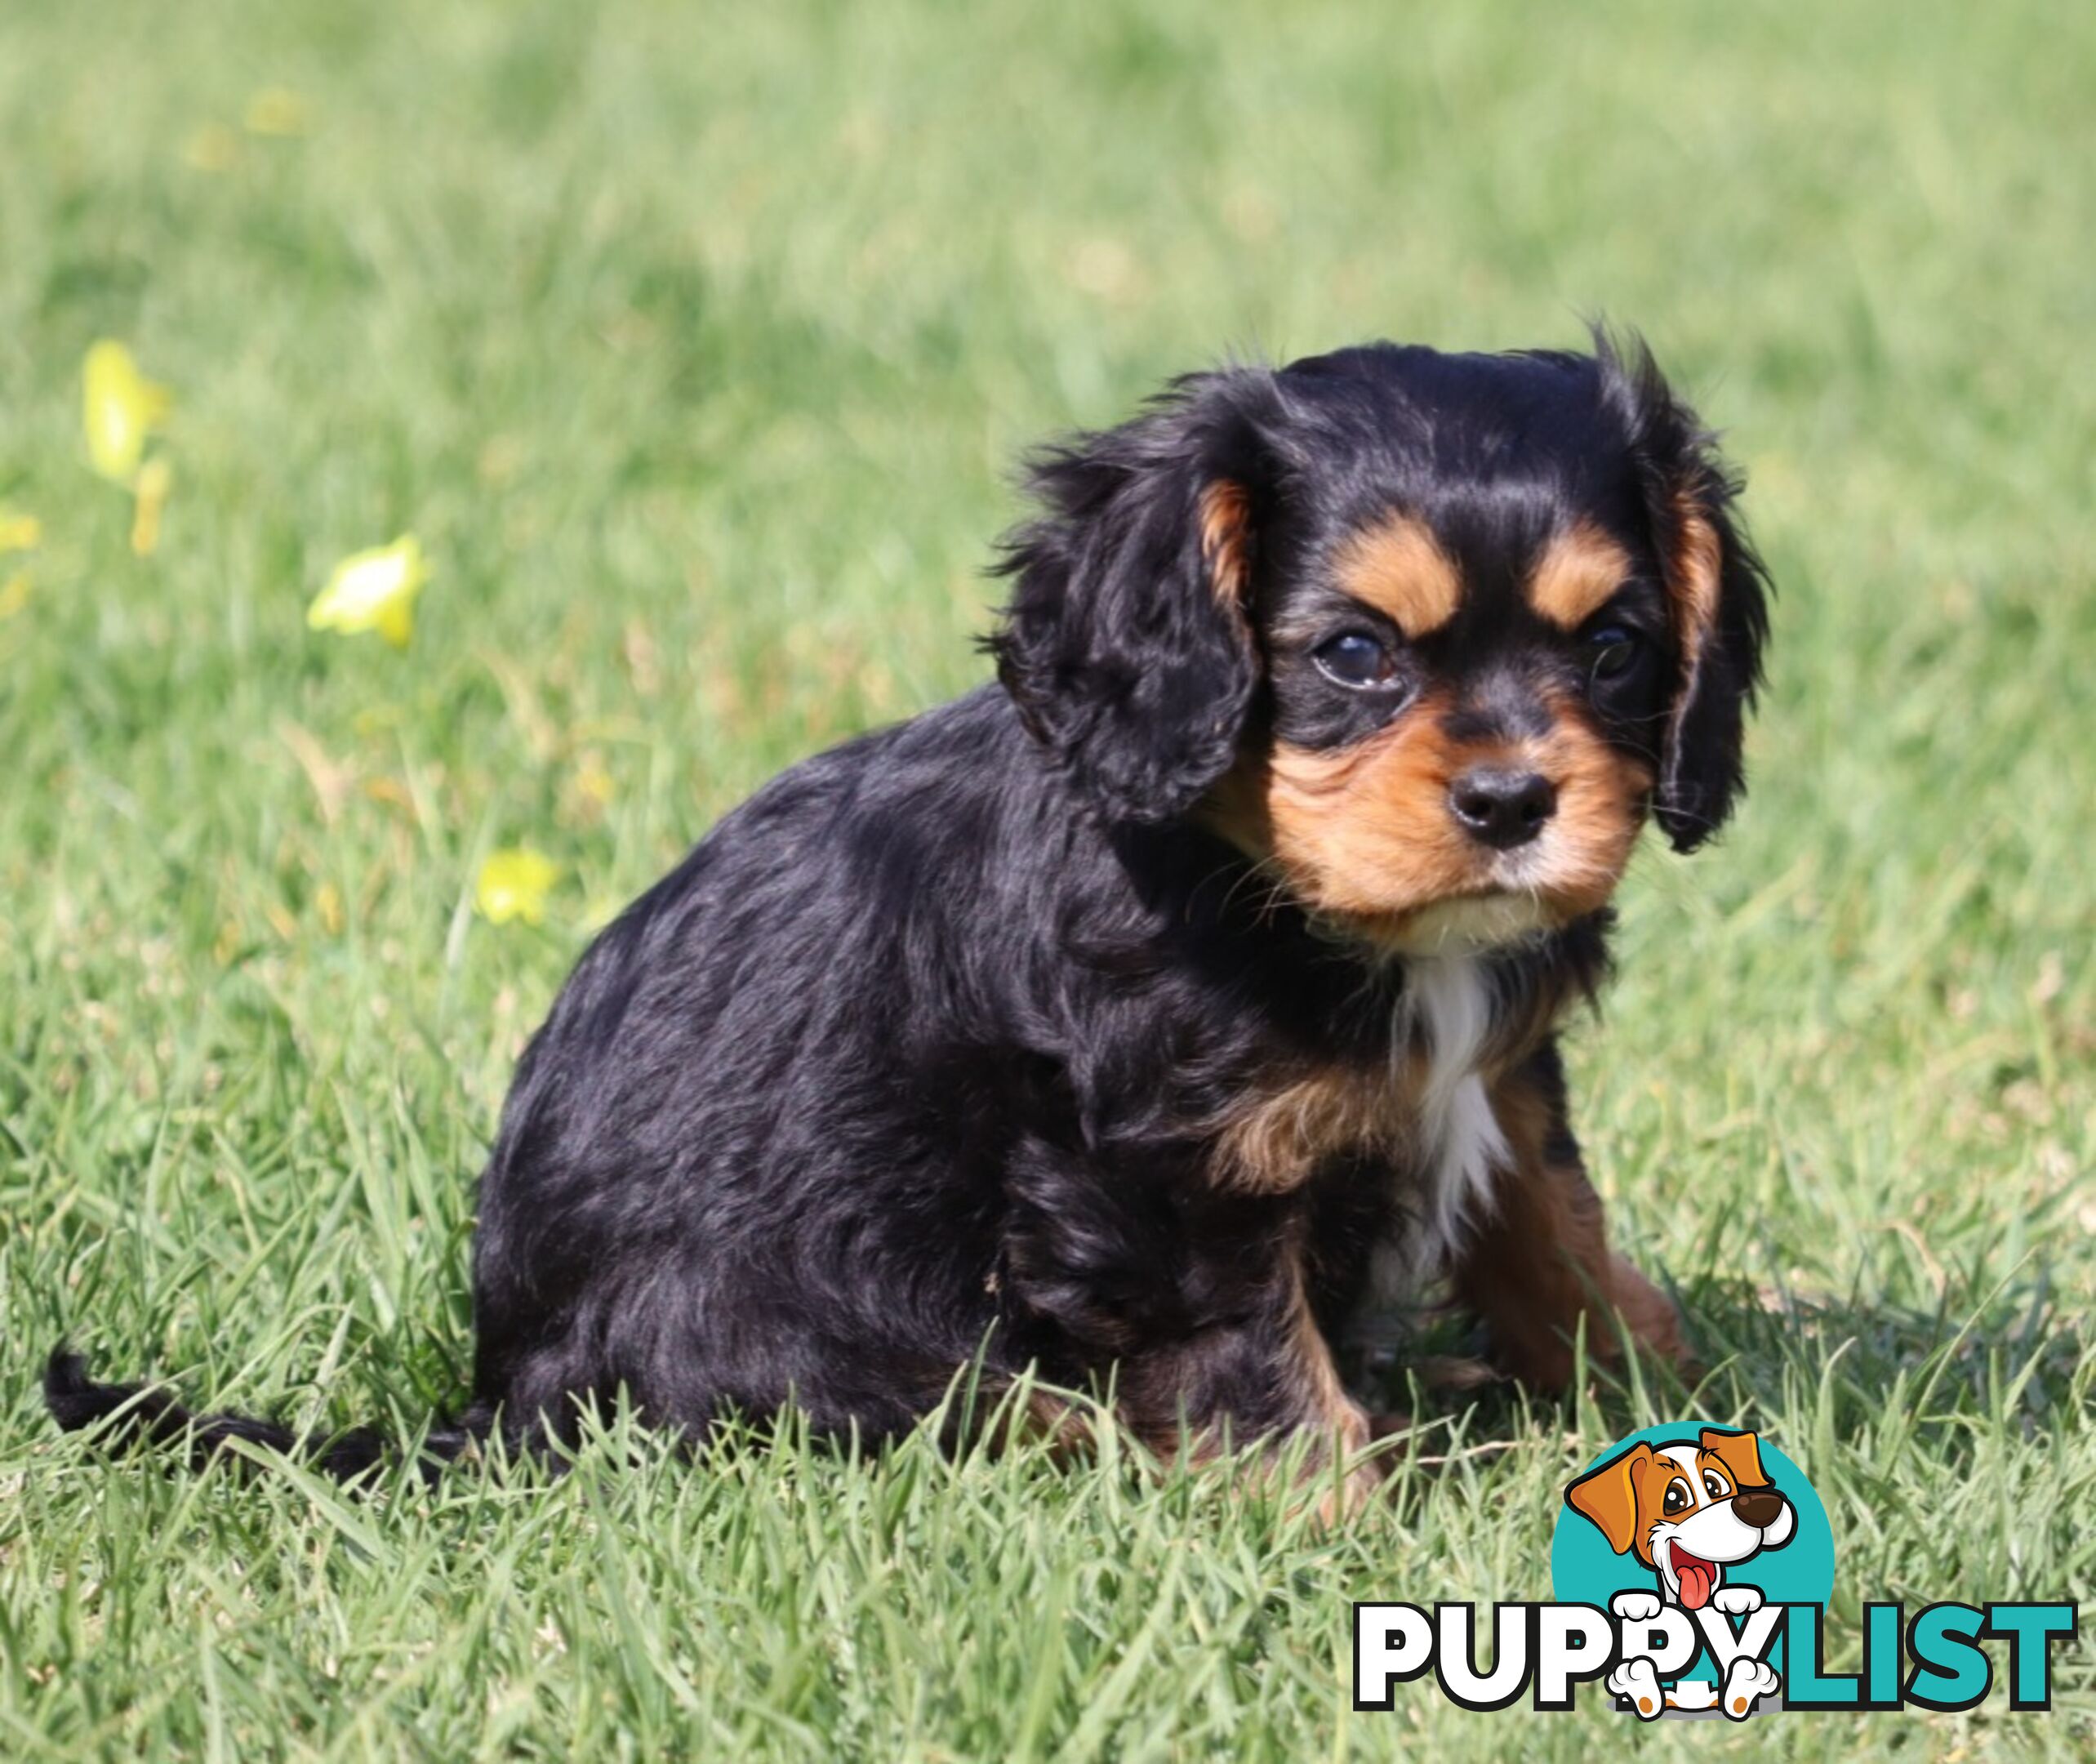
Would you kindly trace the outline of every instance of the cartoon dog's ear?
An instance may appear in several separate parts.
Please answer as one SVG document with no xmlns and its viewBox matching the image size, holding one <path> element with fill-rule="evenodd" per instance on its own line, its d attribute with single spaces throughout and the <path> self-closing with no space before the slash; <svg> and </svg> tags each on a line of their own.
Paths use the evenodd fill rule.
<svg viewBox="0 0 2096 1764">
<path fill-rule="evenodd" d="M 1261 369 L 1234 369 L 1182 379 L 1137 419 L 1115 430 L 1079 436 L 1032 459 L 1028 482 L 1044 511 L 1007 538 L 1001 569 L 1016 586 L 989 648 L 1022 719 L 1085 797 L 1111 818 L 1155 822 L 1186 812 L 1233 762 L 1262 669 L 1247 609 L 1262 517 L 1275 493 L 1266 435 L 1278 425 L 1281 407 L 1273 375 Z"/>
<path fill-rule="evenodd" d="M 1613 1552 L 1620 1555 L 1629 1550 L 1635 1542 L 1637 1516 L 1635 1481 L 1636 1472 L 1654 1457 L 1649 1445 L 1641 1442 L 1568 1486 L 1564 1496 L 1568 1505 L 1595 1525 L 1606 1538 Z"/>
<path fill-rule="evenodd" d="M 1758 1437 L 1753 1431 L 1727 1431 L 1706 1428 L 1699 1433 L 1700 1450 L 1716 1458 L 1729 1473 L 1735 1490 L 1764 1489 L 1773 1486 L 1761 1463 L 1758 1447 Z"/>
<path fill-rule="evenodd" d="M 1745 715 L 1756 695 L 1768 621 L 1766 572 L 1734 511 L 1743 480 L 1719 457 L 1713 437 L 1671 390 L 1645 346 L 1634 337 L 1621 352 L 1599 332 L 1595 341 L 1606 392 L 1627 426 L 1653 539 L 1660 556 L 1673 626 L 1676 663 L 1661 743 L 1655 805 L 1658 820 L 1677 851 L 1691 852 L 1724 825 L 1743 786 L 1742 750 Z"/>
</svg>

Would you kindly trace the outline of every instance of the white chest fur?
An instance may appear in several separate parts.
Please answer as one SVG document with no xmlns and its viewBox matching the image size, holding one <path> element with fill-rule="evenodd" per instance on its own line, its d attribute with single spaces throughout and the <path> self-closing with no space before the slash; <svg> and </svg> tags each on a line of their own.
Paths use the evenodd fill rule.
<svg viewBox="0 0 2096 1764">
<path fill-rule="evenodd" d="M 1490 1208 L 1495 1172 L 1508 1161 L 1509 1148 L 1489 1102 L 1478 1066 L 1493 1023 L 1491 981 L 1482 963 L 1473 956 L 1453 955 L 1408 960 L 1400 1040 L 1416 1032 L 1424 1044 L 1424 1078 L 1418 1092 L 1417 1144 L 1425 1183 L 1419 1238 L 1412 1267 L 1417 1276 L 1441 1269 L 1467 1224 Z"/>
<path fill-rule="evenodd" d="M 1493 1109 L 1481 1069 L 1495 1026 L 1494 982 L 1487 964 L 1471 954 L 1406 957 L 1404 986 L 1392 1025 L 1388 1067 L 1346 1062 L 1288 1074 L 1278 1085 L 1219 1121 L 1215 1164 L 1219 1182 L 1244 1192 L 1288 1192 L 1302 1185 L 1335 1156 L 1378 1159 L 1404 1186 L 1401 1214 L 1390 1240 L 1375 1253 L 1373 1285 L 1379 1298 L 1395 1301 L 1445 1268 L 1464 1232 L 1491 1207 L 1497 1173 L 1511 1161 L 1508 1146 Z"/>
</svg>

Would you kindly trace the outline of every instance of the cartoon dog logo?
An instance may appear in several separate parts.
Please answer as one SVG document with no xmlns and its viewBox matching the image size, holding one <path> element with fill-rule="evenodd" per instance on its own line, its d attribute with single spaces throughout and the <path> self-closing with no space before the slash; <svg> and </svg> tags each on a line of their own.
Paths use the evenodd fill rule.
<svg viewBox="0 0 2096 1764">
<path fill-rule="evenodd" d="M 1564 1491 L 1567 1505 L 1598 1527 L 1616 1555 L 1631 1555 L 1656 1575 L 1656 1592 L 1619 1592 L 1611 1603 L 1617 1616 L 1633 1622 L 1656 1619 L 1667 1604 L 1694 1613 L 1707 1604 L 1729 1616 L 1753 1612 L 1764 1601 L 1757 1586 L 1728 1579 L 1728 1571 L 1790 1541 L 1796 1527 L 1795 1508 L 1763 1470 L 1756 1434 L 1705 1428 L 1693 1441 L 1636 1444 L 1573 1482 Z M 1722 1690 L 1686 1680 L 1663 1695 L 1650 1659 L 1636 1659 L 1612 1671 L 1604 1683 L 1649 1720 L 1668 1708 L 1693 1710 L 1716 1705 L 1736 1719 L 1751 1712 L 1757 1698 L 1779 1688 L 1778 1677 L 1766 1663 L 1742 1657 L 1728 1669 Z"/>
</svg>

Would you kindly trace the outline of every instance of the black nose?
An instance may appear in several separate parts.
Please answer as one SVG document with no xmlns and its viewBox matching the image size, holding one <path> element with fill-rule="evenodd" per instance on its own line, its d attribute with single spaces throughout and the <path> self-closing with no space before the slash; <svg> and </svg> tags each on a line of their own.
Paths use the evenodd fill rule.
<svg viewBox="0 0 2096 1764">
<path fill-rule="evenodd" d="M 1732 1504 L 1735 1515 L 1742 1523 L 1758 1530 L 1765 1530 L 1776 1522 L 1784 1507 L 1784 1498 L 1773 1488 L 1742 1490 L 1734 1495 Z"/>
<path fill-rule="evenodd" d="M 1474 838 L 1496 849 L 1509 849 L 1534 840 L 1555 809 L 1556 790 L 1551 782 L 1539 773 L 1502 768 L 1478 768 L 1462 774 L 1451 786 L 1449 801 L 1456 818 Z"/>
</svg>

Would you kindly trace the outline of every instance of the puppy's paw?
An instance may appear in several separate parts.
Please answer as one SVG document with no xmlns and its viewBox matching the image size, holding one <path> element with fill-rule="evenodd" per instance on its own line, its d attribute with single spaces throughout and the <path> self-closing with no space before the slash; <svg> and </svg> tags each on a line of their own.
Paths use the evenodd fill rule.
<svg viewBox="0 0 2096 1764">
<path fill-rule="evenodd" d="M 1742 1721 L 1752 1712 L 1760 1696 L 1776 1694 L 1780 1686 L 1780 1678 L 1773 1668 L 1764 1662 L 1744 1657 L 1736 1659 L 1725 1675 L 1721 1704 L 1722 1711 L 1729 1720 Z"/>
<path fill-rule="evenodd" d="M 1656 1594 L 1635 1591 L 1618 1593 L 1611 1602 L 1611 1609 L 1616 1616 L 1627 1621 L 1642 1622 L 1657 1618 L 1662 1609 L 1662 1601 Z"/>
<path fill-rule="evenodd" d="M 1610 1257 L 1611 1298 L 1625 1328 L 1642 1352 L 1671 1365 L 1689 1383 L 1701 1375 L 1700 1363 L 1685 1340 L 1680 1315 L 1672 1299 L 1625 1258 L 1618 1254 Z"/>
<path fill-rule="evenodd" d="M 1762 1592 L 1753 1586 L 1741 1585 L 1720 1588 L 1711 1595 L 1711 1602 L 1717 1610 L 1729 1615 L 1742 1615 L 1760 1609 L 1764 1602 Z"/>
<path fill-rule="evenodd" d="M 1628 1699 L 1641 1721 L 1657 1719 L 1666 1704 L 1652 1661 L 1640 1657 L 1613 1668 L 1604 1681 L 1605 1688 L 1616 1695 Z"/>
<path fill-rule="evenodd" d="M 1373 1462 L 1349 1470 L 1335 1483 L 1328 1479 L 1322 1481 L 1315 1511 L 1321 1526 L 1329 1529 L 1358 1517 L 1368 1511 L 1385 1493 L 1386 1466 Z"/>
</svg>

